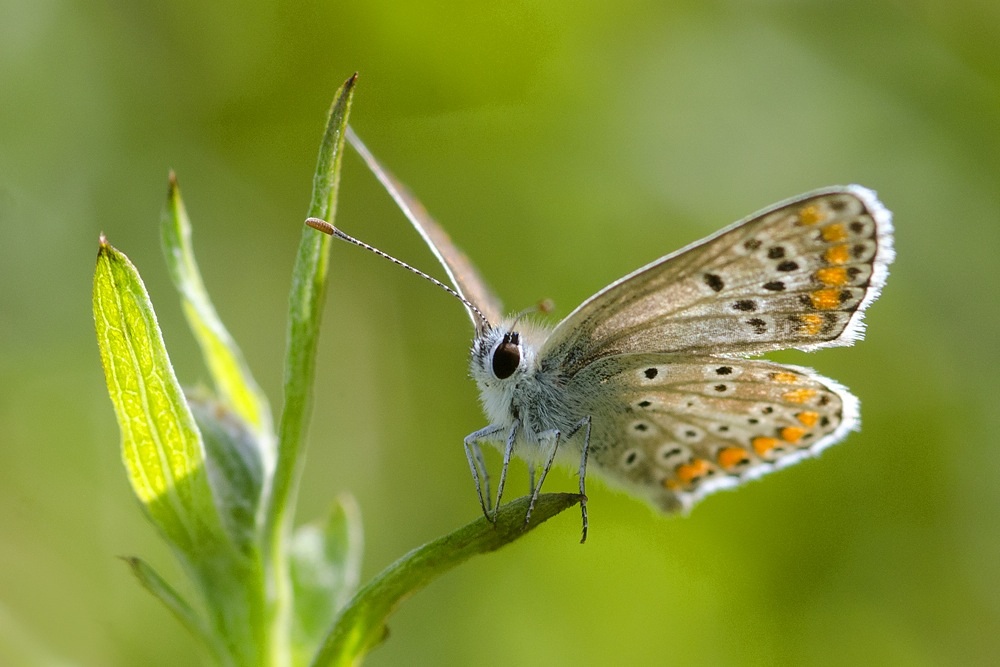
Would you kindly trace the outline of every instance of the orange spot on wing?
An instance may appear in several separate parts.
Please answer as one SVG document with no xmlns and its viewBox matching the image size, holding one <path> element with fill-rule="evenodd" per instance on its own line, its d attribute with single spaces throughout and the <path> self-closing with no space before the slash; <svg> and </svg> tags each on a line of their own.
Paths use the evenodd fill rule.
<svg viewBox="0 0 1000 667">
<path fill-rule="evenodd" d="M 729 470 L 750 462 L 749 453 L 745 448 L 734 446 L 730 446 L 719 451 L 717 455 L 717 461 L 722 468 Z"/>
<path fill-rule="evenodd" d="M 797 444 L 807 432 L 806 429 L 799 427 L 785 427 L 780 430 L 781 439 L 792 444 Z"/>
<path fill-rule="evenodd" d="M 797 382 L 799 378 L 795 374 L 788 372 L 776 372 L 771 374 L 771 379 L 779 383 L 791 384 Z"/>
<path fill-rule="evenodd" d="M 678 465 L 675 470 L 678 479 L 682 484 L 687 485 L 692 484 L 698 481 L 703 477 L 711 472 L 711 465 L 706 459 L 695 459 L 688 463 Z"/>
<path fill-rule="evenodd" d="M 824 284 L 830 286 L 843 286 L 849 282 L 847 271 L 844 267 L 825 267 L 817 270 L 814 275 L 815 279 Z"/>
<path fill-rule="evenodd" d="M 819 414 L 811 411 L 804 411 L 795 415 L 798 421 L 807 427 L 811 428 L 815 426 L 819 418 Z"/>
<path fill-rule="evenodd" d="M 847 231 L 841 223 L 836 223 L 823 228 L 821 235 L 824 240 L 831 243 L 845 241 L 848 237 Z"/>
<path fill-rule="evenodd" d="M 824 258 L 827 263 L 837 265 L 844 264 L 848 262 L 850 258 L 850 252 L 847 244 L 841 244 L 828 248 L 824 253 Z"/>
<path fill-rule="evenodd" d="M 782 398 L 787 402 L 797 404 L 803 404 L 816 396 L 817 391 L 813 389 L 807 389 L 803 388 L 790 391 L 785 393 Z"/>
<path fill-rule="evenodd" d="M 810 336 L 816 335 L 821 330 L 823 323 L 823 319 L 821 316 L 814 314 L 807 314 L 799 317 L 798 320 L 801 325 L 800 331 Z"/>
<path fill-rule="evenodd" d="M 667 477 L 663 480 L 662 485 L 666 489 L 671 491 L 675 491 L 679 489 L 681 485 L 676 479 Z"/>
<path fill-rule="evenodd" d="M 831 310 L 835 309 L 841 305 L 841 290 L 837 289 L 822 289 L 810 294 L 810 300 L 813 307 L 818 310 Z"/>
<path fill-rule="evenodd" d="M 813 225 L 820 221 L 825 217 L 819 208 L 813 204 L 802 208 L 799 212 L 799 225 Z"/>
<path fill-rule="evenodd" d="M 755 452 L 760 456 L 765 457 L 776 447 L 780 444 L 779 440 L 777 438 L 765 436 L 759 436 L 752 439 L 751 444 Z"/>
</svg>

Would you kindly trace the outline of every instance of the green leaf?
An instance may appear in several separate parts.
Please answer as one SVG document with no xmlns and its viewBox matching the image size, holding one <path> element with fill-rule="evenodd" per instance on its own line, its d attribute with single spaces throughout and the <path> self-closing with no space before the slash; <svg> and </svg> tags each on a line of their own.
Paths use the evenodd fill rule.
<svg viewBox="0 0 1000 667">
<path fill-rule="evenodd" d="M 293 274 L 290 294 L 287 343 L 284 371 L 284 406 L 279 423 L 277 459 L 263 510 L 262 558 L 268 590 L 268 656 L 279 665 L 290 648 L 291 616 L 293 612 L 292 588 L 286 551 L 291 532 L 291 520 L 304 458 L 302 451 L 305 431 L 311 407 L 316 352 L 325 293 L 330 237 L 302 225 L 301 238 Z M 345 133 L 357 74 L 342 85 L 335 96 L 320 149 L 313 184 L 313 192 L 308 215 L 334 219 Z"/>
<path fill-rule="evenodd" d="M 166 206 L 161 217 L 161 236 L 163 248 L 172 279 L 181 296 L 184 313 L 200 347 L 220 400 L 249 424 L 256 432 L 262 456 L 269 470 L 273 465 L 275 448 L 271 414 L 267 399 L 254 379 L 239 348 L 222 323 L 206 290 L 195 259 L 191 237 L 191 226 L 175 175 L 171 171 Z"/>
<path fill-rule="evenodd" d="M 250 431 L 246 422 L 213 397 L 189 397 L 188 402 L 204 441 L 206 460 L 206 468 L 215 503 L 223 525 L 230 539 L 245 556 L 256 549 L 258 533 L 257 513 L 264 481 L 263 464 L 257 435 Z"/>
<path fill-rule="evenodd" d="M 278 458 L 266 516 L 266 547 L 280 549 L 281 532 L 289 530 L 289 498 L 294 498 L 303 459 L 300 452 L 311 405 L 311 391 L 315 370 L 315 357 L 325 293 L 330 237 L 303 226 L 290 294 L 288 343 L 286 353 L 284 380 L 284 408 L 280 420 Z M 308 215 L 332 221 L 335 215 L 345 132 L 356 78 L 356 73 L 340 87 L 333 103 L 319 153 L 313 184 L 313 192 Z"/>
<path fill-rule="evenodd" d="M 436 578 L 474 555 L 491 552 L 517 539 L 558 513 L 580 502 L 581 496 L 574 494 L 544 494 L 539 497 L 529 525 L 523 524 L 528 502 L 527 496 L 512 502 L 500 508 L 495 527 L 484 517 L 411 552 L 390 566 L 361 589 L 343 611 L 312 663 L 313 667 L 357 664 L 366 652 L 378 644 L 386 635 L 386 619 L 403 600 Z"/>
<path fill-rule="evenodd" d="M 267 650 L 268 607 L 259 539 L 262 494 L 276 461 L 276 444 L 268 401 L 254 379 L 237 344 L 224 327 L 205 288 L 194 255 L 191 238 L 192 230 L 175 176 L 171 172 L 167 203 L 161 218 L 161 241 L 173 282 L 181 296 L 182 307 L 214 382 L 216 396 L 189 398 L 189 405 L 203 439 L 206 472 L 222 530 L 235 551 L 223 553 L 216 559 L 209 549 L 191 563 L 195 580 L 206 599 L 211 624 L 229 660 L 237 664 L 256 665 Z"/>
<path fill-rule="evenodd" d="M 182 596 L 149 565 L 144 561 L 135 557 L 122 557 L 144 588 L 162 602 L 190 633 L 202 642 L 211 655 L 215 664 L 222 665 L 229 663 L 225 649 L 218 643 L 201 618 Z"/>
<path fill-rule="evenodd" d="M 356 591 L 360 576 L 363 539 L 360 512 L 353 497 L 343 493 L 337 500 L 327 517 L 299 527 L 293 535 L 290 556 L 291 576 L 294 593 L 293 645 L 298 659 L 295 664 L 307 664 L 331 626 L 336 615 Z"/>
<path fill-rule="evenodd" d="M 207 478 L 201 437 L 171 366 L 151 303 L 137 271 L 125 256 L 108 244 L 102 235 L 94 279 L 93 308 L 98 343 L 109 392 L 120 427 L 122 454 L 132 488 L 153 522 L 176 548 L 196 559 L 217 550 L 222 533 Z"/>
</svg>

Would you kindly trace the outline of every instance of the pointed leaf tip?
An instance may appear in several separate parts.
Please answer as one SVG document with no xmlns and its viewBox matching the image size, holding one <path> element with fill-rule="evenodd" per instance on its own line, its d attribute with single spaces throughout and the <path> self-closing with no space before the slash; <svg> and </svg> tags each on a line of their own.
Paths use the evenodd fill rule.
<svg viewBox="0 0 1000 667">
<path fill-rule="evenodd" d="M 215 634 L 208 627 L 200 616 L 182 596 L 160 575 L 146 562 L 137 557 L 125 556 L 120 558 L 127 564 L 142 587 L 160 601 L 192 635 L 199 639 L 212 657 L 214 664 L 233 664 L 227 660 L 226 649 Z"/>
<path fill-rule="evenodd" d="M 269 461 L 273 458 L 273 438 L 270 409 L 266 398 L 256 382 L 237 344 L 223 324 L 204 285 L 194 254 L 191 224 L 184 206 L 175 173 L 171 170 L 167 201 L 161 217 L 161 238 L 164 254 L 173 281 L 181 296 L 185 316 L 202 352 L 220 400 L 250 425 L 257 435 L 262 456 Z"/>
<path fill-rule="evenodd" d="M 302 230 L 290 297 L 289 323 L 284 374 L 284 411 L 280 420 L 278 455 L 269 502 L 265 515 L 265 534 L 273 539 L 285 526 L 290 498 L 298 484 L 300 451 L 303 445 L 307 420 L 312 402 L 311 385 L 315 372 L 315 359 L 329 263 L 330 238 Z M 338 89 L 330 110 L 320 147 L 313 179 L 313 190 L 307 216 L 335 222 L 343 147 L 356 77 L 352 76 Z"/>
<path fill-rule="evenodd" d="M 109 395 L 117 417 L 121 434 L 121 451 L 131 485 L 149 517 L 174 546 L 186 553 L 205 553 L 216 546 L 221 532 L 203 467 L 204 460 L 200 436 L 170 363 L 152 305 L 138 272 L 125 255 L 106 243 L 100 247 L 94 279 L 93 309 L 96 334 Z"/>
</svg>

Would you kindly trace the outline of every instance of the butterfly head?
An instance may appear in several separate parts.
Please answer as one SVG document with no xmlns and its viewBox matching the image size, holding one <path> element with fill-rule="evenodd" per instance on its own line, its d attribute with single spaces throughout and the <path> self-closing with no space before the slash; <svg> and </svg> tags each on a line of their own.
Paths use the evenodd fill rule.
<svg viewBox="0 0 1000 667">
<path fill-rule="evenodd" d="M 490 355 L 491 369 L 495 378 L 500 380 L 507 379 L 516 372 L 521 363 L 522 353 L 519 332 L 511 331 L 504 334 L 494 347 Z"/>
<path fill-rule="evenodd" d="M 505 325 L 496 325 L 477 330 L 473 341 L 470 370 L 479 390 L 484 410 L 494 424 L 508 425 L 515 415 L 513 405 L 519 382 L 524 376 L 534 353 L 520 331 Z"/>
<path fill-rule="evenodd" d="M 515 318 L 477 331 L 473 341 L 471 360 L 471 375 L 476 381 L 485 402 L 489 402 L 488 396 L 503 396 L 502 402 L 508 405 L 524 379 L 537 371 L 537 354 L 549 332 L 547 327 Z"/>
<path fill-rule="evenodd" d="M 491 324 L 482 317 L 477 324 L 473 348 L 473 373 L 477 381 L 500 382 L 511 379 L 531 366 L 538 348 L 548 332 L 524 319 L 527 315 L 537 312 L 548 313 L 552 307 L 550 302 L 546 300 L 495 326 Z"/>
<path fill-rule="evenodd" d="M 477 382 L 491 386 L 513 379 L 523 371 L 526 360 L 526 351 L 521 332 L 505 326 L 492 326 L 478 330 L 473 343 L 472 360 L 472 371 Z"/>
</svg>

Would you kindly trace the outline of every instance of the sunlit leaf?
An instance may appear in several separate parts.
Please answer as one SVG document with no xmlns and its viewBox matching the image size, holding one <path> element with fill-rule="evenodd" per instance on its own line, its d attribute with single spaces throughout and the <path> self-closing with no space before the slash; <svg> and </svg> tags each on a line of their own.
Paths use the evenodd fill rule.
<svg viewBox="0 0 1000 667">
<path fill-rule="evenodd" d="M 122 454 L 132 488 L 153 522 L 176 548 L 189 555 L 211 551 L 222 533 L 207 478 L 201 437 L 171 366 L 151 303 L 135 266 L 102 237 L 94 279 L 93 307 L 97 337 L 108 388 L 120 427 Z"/>
</svg>

